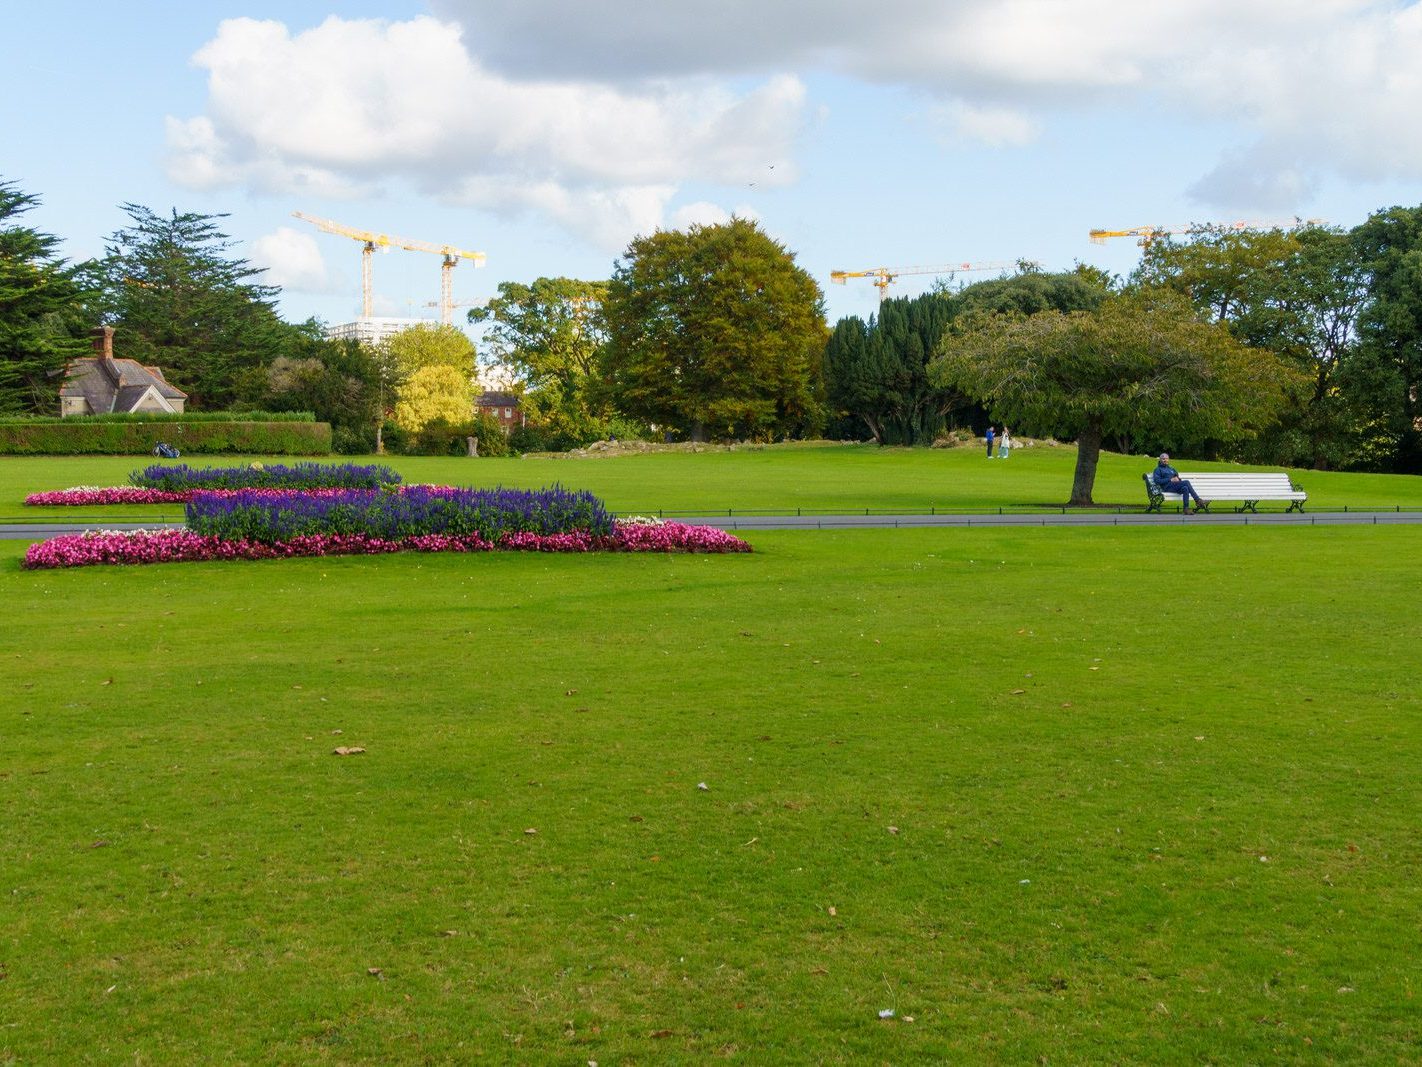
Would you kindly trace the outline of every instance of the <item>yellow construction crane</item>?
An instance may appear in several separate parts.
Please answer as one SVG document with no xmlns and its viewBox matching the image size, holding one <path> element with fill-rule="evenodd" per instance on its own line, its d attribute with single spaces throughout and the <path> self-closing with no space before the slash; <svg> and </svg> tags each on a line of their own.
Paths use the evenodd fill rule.
<svg viewBox="0 0 1422 1067">
<path fill-rule="evenodd" d="M 372 255 L 377 246 L 386 251 L 392 248 L 433 253 L 443 256 L 441 280 L 441 322 L 447 325 L 452 323 L 453 300 L 452 293 L 452 270 L 460 259 L 471 260 L 476 268 L 484 265 L 486 258 L 485 253 L 468 251 L 451 246 L 366 231 L 342 225 L 330 220 L 295 211 L 292 216 L 308 222 L 325 232 L 347 237 L 363 243 L 362 258 L 362 318 L 372 318 Z"/>
<path fill-rule="evenodd" d="M 1303 226 L 1322 225 L 1322 219 L 1303 220 L 1294 218 L 1287 220 L 1244 220 L 1225 223 L 1204 224 L 1185 226 L 1143 226 L 1119 230 L 1095 229 L 1089 230 L 1089 238 L 1094 244 L 1105 244 L 1110 238 L 1125 237 L 1135 237 L 1143 248 L 1163 236 L 1187 234 L 1204 231 L 1232 231 L 1280 229 L 1291 229 Z"/>
<path fill-rule="evenodd" d="M 898 268 L 887 268 L 883 267 L 857 271 L 833 270 L 830 275 L 831 281 L 837 284 L 846 284 L 849 278 L 873 277 L 873 284 L 879 289 L 879 299 L 881 303 L 888 298 L 888 288 L 896 278 L 906 275 L 950 275 L 962 272 L 1011 269 L 1019 264 L 1004 262 L 976 263 L 965 262 L 956 264 L 929 266 L 913 266 Z"/>
</svg>

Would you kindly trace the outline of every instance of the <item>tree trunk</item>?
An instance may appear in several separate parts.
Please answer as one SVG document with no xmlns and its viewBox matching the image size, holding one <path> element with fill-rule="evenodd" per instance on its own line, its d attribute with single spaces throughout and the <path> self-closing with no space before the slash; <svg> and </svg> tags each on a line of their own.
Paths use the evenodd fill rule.
<svg viewBox="0 0 1422 1067">
<path fill-rule="evenodd" d="M 870 429 L 875 443 L 879 445 L 884 445 L 883 431 L 881 426 L 876 418 L 868 414 L 863 414 L 862 417 Z"/>
<path fill-rule="evenodd" d="M 692 422 L 689 429 L 689 440 L 693 443 L 706 443 L 706 430 L 704 422 L 698 420 Z"/>
<path fill-rule="evenodd" d="M 1102 428 L 1099 422 L 1090 422 L 1077 439 L 1078 454 L 1069 506 L 1089 506 L 1093 504 L 1092 494 L 1102 441 Z"/>
</svg>

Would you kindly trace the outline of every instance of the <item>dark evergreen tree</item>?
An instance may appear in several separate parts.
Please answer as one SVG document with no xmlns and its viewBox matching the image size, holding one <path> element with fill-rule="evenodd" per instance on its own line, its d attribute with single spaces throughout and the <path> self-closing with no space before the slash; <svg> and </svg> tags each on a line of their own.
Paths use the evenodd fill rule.
<svg viewBox="0 0 1422 1067">
<path fill-rule="evenodd" d="M 216 409 L 230 405 L 237 397 L 238 375 L 242 369 L 267 364 L 299 347 L 296 329 L 280 320 L 273 305 L 278 289 L 258 282 L 261 270 L 232 255 L 233 243 L 217 224 L 225 216 L 172 212 L 165 217 L 137 204 L 124 204 L 132 225 L 113 233 L 104 258 L 89 266 L 97 293 L 96 308 L 103 322 L 116 327 L 116 354 L 161 368 L 169 381 L 189 394 L 190 407 Z"/>
<path fill-rule="evenodd" d="M 951 298 L 946 294 L 932 293 L 916 298 L 900 298 L 884 301 L 867 326 L 855 316 L 836 325 L 825 350 L 827 397 L 834 408 L 862 419 L 876 442 L 888 445 L 930 445 L 943 430 L 948 413 L 967 402 L 961 393 L 934 385 L 929 379 L 926 367 L 952 317 Z"/>
<path fill-rule="evenodd" d="M 0 182 L 0 413 L 53 415 L 58 413 L 58 393 L 67 360 L 86 354 L 90 347 L 79 320 L 78 305 L 82 294 L 75 269 L 55 254 L 59 239 L 11 221 L 39 204 L 37 197 L 20 191 L 13 182 Z"/>
</svg>

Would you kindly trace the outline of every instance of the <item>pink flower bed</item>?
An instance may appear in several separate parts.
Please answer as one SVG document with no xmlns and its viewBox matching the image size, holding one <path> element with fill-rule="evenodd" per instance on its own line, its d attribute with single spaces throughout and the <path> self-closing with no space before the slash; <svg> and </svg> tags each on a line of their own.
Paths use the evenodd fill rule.
<svg viewBox="0 0 1422 1067">
<path fill-rule="evenodd" d="M 656 525 L 617 524 L 611 538 L 578 533 L 543 535 L 524 533 L 505 535 L 495 546 L 477 536 L 417 535 L 399 541 L 359 535 L 309 535 L 274 544 L 201 535 L 185 530 L 137 531 L 93 531 L 82 534 L 58 536 L 29 546 L 22 564 L 27 569 L 63 568 L 103 564 L 134 564 L 381 554 L 410 550 L 428 552 L 472 552 L 496 549 L 553 552 L 621 551 L 636 552 L 750 552 L 752 547 L 742 540 L 715 528 L 669 522 Z"/>
<path fill-rule="evenodd" d="M 175 491 L 135 487 L 76 487 L 68 489 L 30 494 L 23 500 L 26 506 L 83 506 L 187 503 L 198 491 L 215 496 L 231 496 L 239 492 L 247 494 L 249 499 L 254 498 L 278 499 L 295 494 L 310 496 L 331 496 L 350 491 L 342 488 L 291 489 L 287 488 L 223 489 L 198 489 Z"/>
</svg>

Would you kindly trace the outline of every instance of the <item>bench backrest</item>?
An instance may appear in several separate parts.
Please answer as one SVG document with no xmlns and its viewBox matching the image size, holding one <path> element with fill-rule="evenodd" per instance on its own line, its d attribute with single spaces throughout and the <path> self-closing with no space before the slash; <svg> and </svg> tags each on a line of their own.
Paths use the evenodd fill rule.
<svg viewBox="0 0 1422 1067">
<path fill-rule="evenodd" d="M 1188 480 L 1202 497 L 1208 499 L 1216 497 L 1253 500 L 1264 499 L 1306 499 L 1306 493 L 1295 489 L 1288 474 L 1281 472 L 1180 472 L 1181 480 Z M 1166 495 L 1178 495 L 1165 488 L 1156 487 L 1152 480 L 1152 486 Z"/>
</svg>

